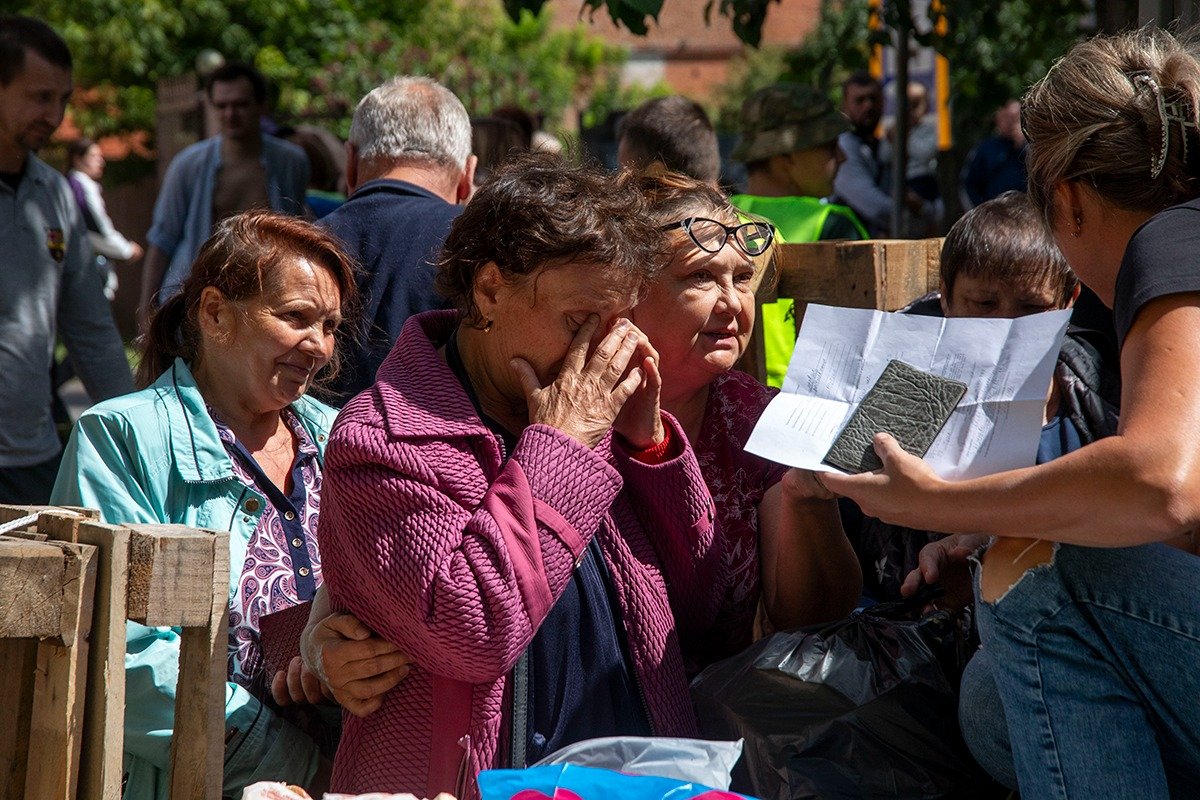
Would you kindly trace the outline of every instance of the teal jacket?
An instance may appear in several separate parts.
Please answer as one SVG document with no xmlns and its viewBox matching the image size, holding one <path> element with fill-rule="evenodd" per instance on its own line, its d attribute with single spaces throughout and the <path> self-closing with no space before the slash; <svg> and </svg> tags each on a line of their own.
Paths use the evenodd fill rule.
<svg viewBox="0 0 1200 800">
<path fill-rule="evenodd" d="M 53 504 L 96 508 L 108 523 L 171 523 L 230 532 L 230 594 L 235 590 L 250 539 L 268 499 L 239 481 L 186 362 L 178 359 L 149 388 L 95 405 L 83 414 L 73 428 L 52 495 Z M 125 767 L 129 774 L 125 798 L 135 800 L 167 800 L 168 769 L 180 641 L 179 628 L 152 628 L 131 623 L 127 625 Z M 235 683 L 226 684 L 226 750 L 224 794 L 239 797 L 244 786 L 267 778 L 306 785 L 318 766 L 318 752 L 312 741 Z M 336 410 L 304 396 L 291 407 L 323 454 Z"/>
</svg>

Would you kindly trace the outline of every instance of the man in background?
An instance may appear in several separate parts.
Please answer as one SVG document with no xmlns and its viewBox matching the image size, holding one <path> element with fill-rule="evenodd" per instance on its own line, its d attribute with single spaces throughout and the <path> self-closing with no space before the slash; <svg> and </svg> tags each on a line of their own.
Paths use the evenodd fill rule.
<svg viewBox="0 0 1200 800">
<path fill-rule="evenodd" d="M 618 163 L 623 167 L 639 172 L 655 170 L 677 172 L 716 186 L 719 180 L 721 164 L 717 137 L 711 121 L 702 107 L 685 97 L 675 95 L 650 99 L 626 114 L 621 120 L 618 137 Z"/>
<path fill-rule="evenodd" d="M 848 129 L 846 120 L 823 93 L 801 84 L 777 83 L 759 90 L 744 101 L 741 117 L 741 139 L 733 155 L 746 164 L 748 177 L 747 192 L 729 198 L 739 210 L 767 219 L 777 228 L 780 242 L 797 243 L 844 239 L 856 240 L 868 238 L 867 231 L 850 208 L 827 201 L 843 159 L 839 147 L 839 136 Z M 781 387 L 796 339 L 794 307 L 790 298 L 762 305 L 762 319 L 768 385 Z"/>
<path fill-rule="evenodd" d="M 85 224 L 66 178 L 36 156 L 62 122 L 67 102 L 73 90 L 71 54 L 63 41 L 46 23 L 25 16 L 0 16 L 0 308 L 0 503 L 47 504 L 58 470 L 61 448 L 51 413 L 51 369 L 57 337 L 63 340 L 76 370 L 93 402 L 133 391 L 131 375 L 87 237 Z"/>
<path fill-rule="evenodd" d="M 867 72 L 856 72 L 843 82 L 841 108 L 850 124 L 850 129 L 841 135 L 838 141 L 845 159 L 834 181 L 834 200 L 852 208 L 874 237 L 886 238 L 897 234 L 891 230 L 892 198 L 890 186 L 886 185 L 883 162 L 879 152 L 880 142 L 876 135 L 883 111 L 883 95 L 880 83 Z M 933 218 L 937 213 L 920 195 L 910 189 L 905 192 L 905 205 L 909 214 L 921 218 Z M 903 179 L 903 169 L 898 174 Z"/>
<path fill-rule="evenodd" d="M 302 216 L 310 166 L 302 148 L 262 132 L 261 121 L 266 108 L 267 83 L 261 73 L 247 63 L 230 62 L 210 74 L 206 86 L 207 95 L 219 118 L 221 134 L 186 147 L 170 163 L 155 205 L 144 267 L 139 315 L 143 328 L 151 309 L 178 291 L 189 274 L 191 265 L 216 223 L 247 209 L 268 207 L 278 212 Z"/>
<path fill-rule="evenodd" d="M 351 331 L 341 337 L 342 364 L 331 388 L 339 396 L 335 402 L 342 403 L 374 382 L 375 374 L 410 315 L 447 305 L 435 289 L 436 263 L 449 228 L 472 191 L 476 159 L 471 153 L 471 122 L 459 98 L 435 81 L 424 77 L 397 77 L 365 95 L 354 113 L 347 148 L 346 184 L 350 196 L 346 203 L 320 221 L 339 238 L 361 266 L 358 282 L 363 306 L 357 339 Z"/>
<path fill-rule="evenodd" d="M 1025 191 L 1027 183 L 1025 161 L 1026 142 L 1020 125 L 1020 102 L 1012 98 L 996 111 L 995 122 L 996 133 L 979 144 L 971 156 L 963 178 L 963 188 L 972 207 L 1010 190 Z"/>
</svg>

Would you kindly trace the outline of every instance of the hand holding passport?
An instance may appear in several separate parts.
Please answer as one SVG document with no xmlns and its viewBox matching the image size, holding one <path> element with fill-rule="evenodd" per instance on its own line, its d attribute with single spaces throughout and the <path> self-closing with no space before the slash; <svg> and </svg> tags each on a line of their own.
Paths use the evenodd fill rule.
<svg viewBox="0 0 1200 800">
<path fill-rule="evenodd" d="M 919 370 L 899 360 L 892 360 L 887 365 L 876 382 L 853 413 L 824 458 L 822 462 L 853 474 L 881 469 L 882 463 L 874 450 L 873 438 L 879 431 L 893 435 L 904 450 L 918 457 L 924 457 L 967 389 L 966 384 Z"/>
</svg>

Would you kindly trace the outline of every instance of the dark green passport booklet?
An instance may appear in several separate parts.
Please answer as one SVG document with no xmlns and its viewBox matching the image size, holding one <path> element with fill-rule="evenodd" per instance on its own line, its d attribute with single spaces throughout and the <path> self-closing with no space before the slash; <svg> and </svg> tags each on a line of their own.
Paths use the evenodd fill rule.
<svg viewBox="0 0 1200 800">
<path fill-rule="evenodd" d="M 918 457 L 924 456 L 967 389 L 966 384 L 919 370 L 899 360 L 891 360 L 856 409 L 822 461 L 850 473 L 873 471 L 883 466 L 871 443 L 876 432 L 890 433 L 906 451 Z"/>
</svg>

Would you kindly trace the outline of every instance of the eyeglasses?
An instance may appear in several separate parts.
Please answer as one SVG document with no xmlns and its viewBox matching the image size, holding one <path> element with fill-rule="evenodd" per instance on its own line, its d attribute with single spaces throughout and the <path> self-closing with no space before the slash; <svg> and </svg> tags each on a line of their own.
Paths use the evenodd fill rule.
<svg viewBox="0 0 1200 800">
<path fill-rule="evenodd" d="M 715 220 L 699 217 L 692 217 L 661 226 L 661 230 L 666 231 L 681 227 L 687 232 L 692 242 L 703 251 L 711 253 L 719 252 L 731 236 L 745 255 L 758 256 L 765 252 L 773 241 L 774 229 L 769 223 L 749 222 L 733 226 L 729 226 Z"/>
</svg>

